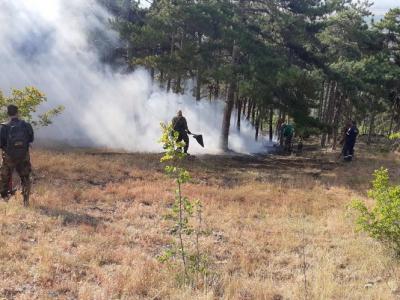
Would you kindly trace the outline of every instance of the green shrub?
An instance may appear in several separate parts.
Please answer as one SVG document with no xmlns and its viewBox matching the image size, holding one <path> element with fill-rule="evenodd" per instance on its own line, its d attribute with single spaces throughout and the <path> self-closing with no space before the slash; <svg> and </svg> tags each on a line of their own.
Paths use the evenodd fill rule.
<svg viewBox="0 0 400 300">
<path fill-rule="evenodd" d="M 18 106 L 19 112 L 20 117 L 29 122 L 36 127 L 41 127 L 51 125 L 53 117 L 59 114 L 64 110 L 64 106 L 58 106 L 43 113 L 38 115 L 36 112 L 37 108 L 42 104 L 48 100 L 44 94 L 34 87 L 26 87 L 20 90 L 16 89 L 12 89 L 10 97 L 5 97 L 0 89 L 0 123 L 4 122 L 8 119 L 6 111 L 7 106 L 11 104 Z"/>
<path fill-rule="evenodd" d="M 170 211 L 166 217 L 173 222 L 170 232 L 177 237 L 176 242 L 167 250 L 163 254 L 159 256 L 159 260 L 164 263 L 173 258 L 177 257 L 181 259 L 183 270 L 183 274 L 179 274 L 178 279 L 183 278 L 183 280 L 179 280 L 186 284 L 190 283 L 194 286 L 200 284 L 200 278 L 207 274 L 207 268 L 208 260 L 206 254 L 201 253 L 199 239 L 203 233 L 202 226 L 202 203 L 198 200 L 191 200 L 187 197 L 183 195 L 183 185 L 189 182 L 191 178 L 189 172 L 181 166 L 181 162 L 188 156 L 182 150 L 185 145 L 183 141 L 178 142 L 178 132 L 174 131 L 171 124 L 161 124 L 162 134 L 160 141 L 163 145 L 165 152 L 160 162 L 166 163 L 165 172 L 176 182 L 175 200 Z M 185 238 L 193 237 L 192 241 L 185 240 Z M 197 223 L 197 226 L 193 226 L 192 223 Z M 195 246 L 191 250 L 191 244 Z"/>
<path fill-rule="evenodd" d="M 375 205 L 372 209 L 368 209 L 362 201 L 353 201 L 351 206 L 359 213 L 356 220 L 357 229 L 366 232 L 372 237 L 376 239 L 395 251 L 396 255 L 400 256 L 400 185 L 394 186 L 390 185 L 389 180 L 389 174 L 387 169 L 382 168 L 374 172 L 373 188 L 369 191 L 368 195 L 376 201 Z"/>
<path fill-rule="evenodd" d="M 396 132 L 398 133 L 392 133 L 389 137 L 390 140 L 393 140 L 400 139 L 400 132 Z"/>
</svg>

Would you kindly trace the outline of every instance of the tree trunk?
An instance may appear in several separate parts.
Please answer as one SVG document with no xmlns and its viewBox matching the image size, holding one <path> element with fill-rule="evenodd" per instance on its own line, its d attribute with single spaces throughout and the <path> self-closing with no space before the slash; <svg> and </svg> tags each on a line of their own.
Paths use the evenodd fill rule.
<svg viewBox="0 0 400 300">
<path fill-rule="evenodd" d="M 395 105 L 393 105 L 391 115 L 390 125 L 389 127 L 388 136 L 390 136 L 392 134 L 394 121 L 395 117 Z"/>
<path fill-rule="evenodd" d="M 249 122 L 250 118 L 252 109 L 252 102 L 249 98 L 248 102 L 247 109 L 246 121 L 247 119 Z"/>
<path fill-rule="evenodd" d="M 371 112 L 369 127 L 368 137 L 367 142 L 368 145 L 370 145 L 372 140 L 372 136 L 374 132 L 374 128 L 375 118 L 376 116 L 374 112 Z"/>
<path fill-rule="evenodd" d="M 259 111 L 257 113 L 256 111 L 255 122 L 255 141 L 258 141 L 259 132 L 260 128 L 260 119 L 261 115 Z"/>
<path fill-rule="evenodd" d="M 171 36 L 170 54 L 170 56 L 171 60 L 172 59 L 174 51 L 174 48 L 175 38 L 173 33 Z M 171 76 L 169 73 L 168 78 L 167 87 L 167 91 L 168 93 L 171 89 Z"/>
<path fill-rule="evenodd" d="M 201 66 L 199 66 L 197 71 L 196 86 L 196 94 L 195 96 L 197 101 L 200 101 L 201 97 L 201 90 L 202 78 L 201 73 L 202 75 Z M 199 49 L 201 48 L 202 40 L 202 34 L 200 33 L 198 33 L 198 45 Z"/>
<path fill-rule="evenodd" d="M 236 89 L 237 83 L 235 67 L 237 64 L 239 53 L 239 48 L 234 43 L 232 51 L 232 65 L 234 70 L 233 75 L 228 87 L 227 95 L 227 99 L 223 115 L 222 130 L 221 148 L 225 151 L 228 151 L 229 138 L 230 122 L 235 99 L 234 96 Z"/>
<path fill-rule="evenodd" d="M 333 127 L 335 110 L 337 105 L 338 100 L 337 93 L 337 82 L 334 82 L 334 86 L 332 92 L 332 94 L 330 98 L 329 108 L 327 114 L 328 114 L 327 118 L 327 122 L 329 127 L 328 135 L 327 137 L 328 143 L 331 143 L 332 139 L 333 131 Z"/>
<path fill-rule="evenodd" d="M 255 125 L 256 121 L 256 115 L 257 111 L 256 108 L 257 108 L 255 103 L 254 102 L 251 118 L 251 122 L 253 126 Z"/>
<path fill-rule="evenodd" d="M 320 100 L 318 111 L 318 119 L 321 120 L 323 115 L 323 111 L 325 95 L 325 81 L 323 81 L 322 86 L 322 90 Z"/>
<path fill-rule="evenodd" d="M 368 117 L 364 114 L 361 124 L 362 132 L 360 132 L 364 135 L 367 135 L 368 131 L 369 128 L 367 128 L 367 124 L 369 120 L 368 121 Z"/>
<path fill-rule="evenodd" d="M 272 107 L 270 108 L 269 117 L 269 141 L 272 141 L 273 139 L 273 114 L 274 112 Z"/>
<path fill-rule="evenodd" d="M 172 32 L 171 38 L 170 53 L 171 58 L 172 58 L 174 51 L 175 37 L 173 33 Z"/>
<path fill-rule="evenodd" d="M 168 93 L 171 89 L 171 78 L 168 78 L 167 85 L 167 91 Z"/>
<path fill-rule="evenodd" d="M 163 70 L 160 70 L 160 77 L 159 78 L 160 86 L 163 87 L 164 83 L 164 74 Z"/>
<path fill-rule="evenodd" d="M 242 104 L 242 100 L 238 100 L 237 103 L 237 121 L 236 128 L 237 126 L 237 131 L 240 132 L 241 126 L 241 116 Z"/>
<path fill-rule="evenodd" d="M 220 90 L 219 81 L 217 80 L 215 84 L 214 93 L 214 98 L 217 99 L 219 98 L 219 94 Z"/>
<path fill-rule="evenodd" d="M 181 76 L 178 76 L 178 78 L 175 85 L 175 93 L 181 93 Z"/>
<path fill-rule="evenodd" d="M 197 101 L 200 101 L 201 99 L 201 75 L 200 70 L 197 71 L 196 86 L 196 94 L 195 96 Z"/>
<path fill-rule="evenodd" d="M 131 50 L 130 43 L 129 40 L 126 44 L 126 62 L 128 67 L 128 71 L 130 72 L 133 71 L 133 66 L 131 62 Z"/>
<path fill-rule="evenodd" d="M 337 141 L 339 132 L 339 125 L 341 117 L 342 105 L 344 97 L 343 95 L 340 95 L 336 106 L 333 121 L 333 127 L 332 125 L 333 131 L 333 136 L 332 149 L 335 150 L 336 150 L 337 145 Z"/>
<path fill-rule="evenodd" d="M 322 120 L 321 120 L 328 128 L 323 131 L 321 138 L 321 147 L 323 148 L 326 146 L 327 136 L 329 128 L 329 113 L 332 101 L 333 91 L 333 85 L 334 85 L 332 81 L 331 80 L 328 84 L 323 107 Z"/>
<path fill-rule="evenodd" d="M 246 113 L 247 99 L 245 98 L 243 98 L 242 101 L 242 113 L 244 119 L 246 115 Z"/>
</svg>

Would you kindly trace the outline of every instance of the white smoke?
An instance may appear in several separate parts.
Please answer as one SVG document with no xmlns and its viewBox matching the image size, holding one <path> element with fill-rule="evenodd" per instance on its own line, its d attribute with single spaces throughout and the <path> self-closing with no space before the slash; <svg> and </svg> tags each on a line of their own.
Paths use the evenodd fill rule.
<svg viewBox="0 0 400 300">
<path fill-rule="evenodd" d="M 88 41 L 88 32 L 100 31 L 105 40 L 112 45 L 118 42 L 118 35 L 108 28 L 108 13 L 92 0 L 0 0 L 0 89 L 7 92 L 14 88 L 21 88 L 32 85 L 38 88 L 46 94 L 49 102 L 40 109 L 44 110 L 62 104 L 66 109 L 61 116 L 56 117 L 53 125 L 39 130 L 38 135 L 41 139 L 54 140 L 77 146 L 90 146 L 103 147 L 133 151 L 160 151 L 162 146 L 157 143 L 161 133 L 159 123 L 170 121 L 178 109 L 182 109 L 188 121 L 189 129 L 195 133 L 202 133 L 207 147 L 203 149 L 192 139 L 190 152 L 199 153 L 218 153 L 222 118 L 223 102 L 196 101 L 190 94 L 178 95 L 164 91 L 151 81 L 149 74 L 144 70 L 138 70 L 130 74 L 120 74 L 106 67 L 100 62 L 98 52 Z M 233 128 L 230 137 L 230 148 L 238 152 L 259 152 L 265 148 L 262 142 L 254 143 L 254 131 L 248 122 L 243 121 L 240 136 Z"/>
</svg>

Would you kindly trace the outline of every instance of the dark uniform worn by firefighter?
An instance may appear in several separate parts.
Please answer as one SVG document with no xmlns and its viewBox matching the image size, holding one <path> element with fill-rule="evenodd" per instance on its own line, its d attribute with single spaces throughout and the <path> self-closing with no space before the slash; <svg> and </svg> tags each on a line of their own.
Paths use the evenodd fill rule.
<svg viewBox="0 0 400 300">
<path fill-rule="evenodd" d="M 31 167 L 29 151 L 29 145 L 34 141 L 34 134 L 32 126 L 28 123 L 18 118 L 18 108 L 14 105 L 9 105 L 7 108 L 7 113 L 10 119 L 8 123 L 2 124 L 0 131 L 0 138 L 2 153 L 2 164 L 0 170 L 0 194 L 3 199 L 8 197 L 12 188 L 12 174 L 15 169 L 21 178 L 22 192 L 25 207 L 29 205 L 29 197 L 31 184 L 30 179 Z"/>
<path fill-rule="evenodd" d="M 345 161 L 352 161 L 354 154 L 354 148 L 356 141 L 357 136 L 359 132 L 355 122 L 353 121 L 352 121 L 346 131 L 344 139 L 344 144 L 342 152 Z"/>
<path fill-rule="evenodd" d="M 179 133 L 177 142 L 185 141 L 184 142 L 185 144 L 184 149 L 184 153 L 188 153 L 189 143 L 189 138 L 188 134 L 192 134 L 191 133 L 188 128 L 186 118 L 182 116 L 182 111 L 178 111 L 177 116 L 173 118 L 172 122 L 173 130 Z"/>
</svg>

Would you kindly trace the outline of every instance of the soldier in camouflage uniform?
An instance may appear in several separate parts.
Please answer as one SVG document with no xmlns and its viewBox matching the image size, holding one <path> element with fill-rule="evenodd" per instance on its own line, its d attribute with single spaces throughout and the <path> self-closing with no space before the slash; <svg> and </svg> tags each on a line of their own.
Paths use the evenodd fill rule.
<svg viewBox="0 0 400 300">
<path fill-rule="evenodd" d="M 187 118 L 183 117 L 182 111 L 179 110 L 176 117 L 173 118 L 172 122 L 173 130 L 178 132 L 179 134 L 178 138 L 178 142 L 184 141 L 185 142 L 184 153 L 188 153 L 189 143 L 189 138 L 188 134 L 192 134 L 191 133 L 188 128 L 186 119 Z"/>
<path fill-rule="evenodd" d="M 29 151 L 29 145 L 34 141 L 34 135 L 32 127 L 30 124 L 20 119 L 18 115 L 18 108 L 14 105 L 9 105 L 7 108 L 7 113 L 9 117 L 9 122 L 2 124 L 0 131 L 0 144 L 2 151 L 2 164 L 0 170 L 0 194 L 3 199 L 7 199 L 12 191 L 12 174 L 14 170 L 16 170 L 21 179 L 22 191 L 25 207 L 29 205 L 29 197 L 31 184 L 30 179 L 31 167 Z"/>
</svg>

